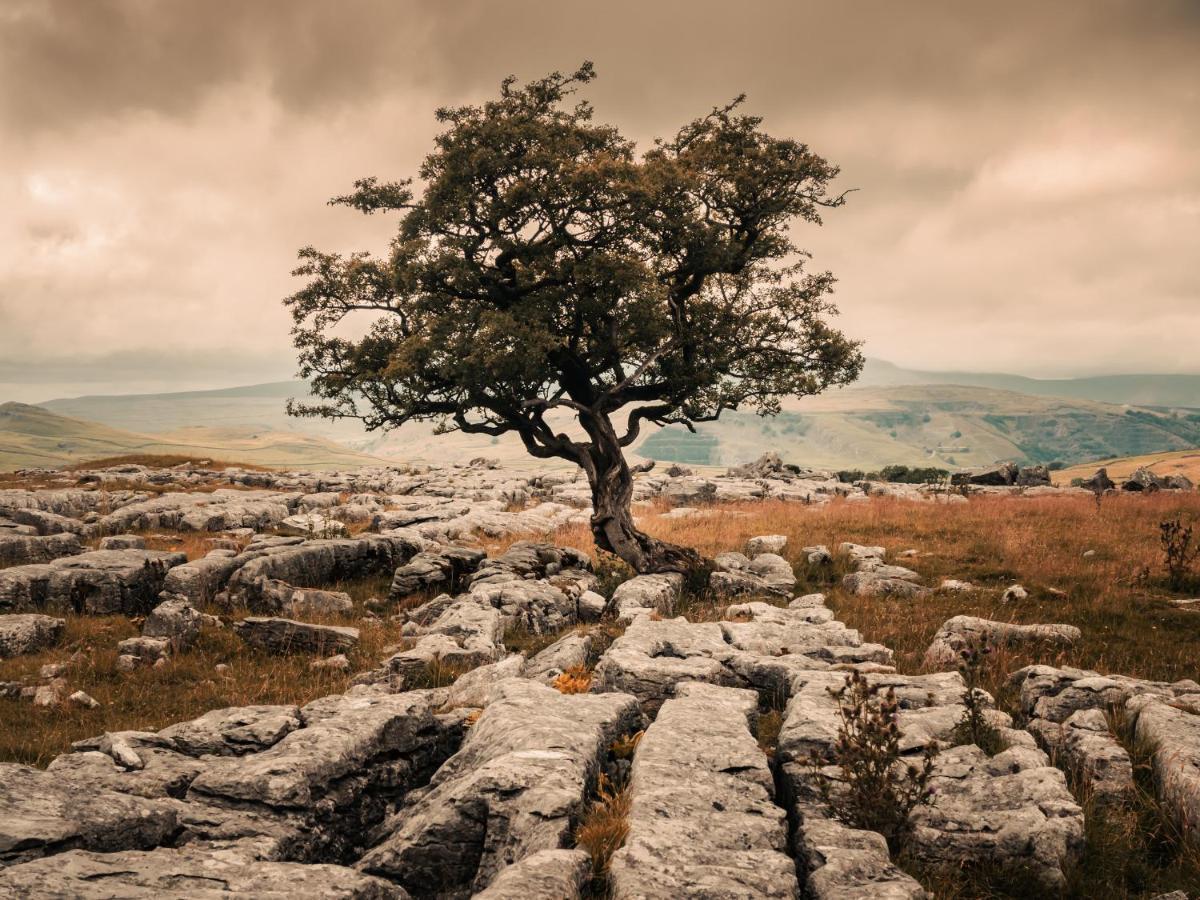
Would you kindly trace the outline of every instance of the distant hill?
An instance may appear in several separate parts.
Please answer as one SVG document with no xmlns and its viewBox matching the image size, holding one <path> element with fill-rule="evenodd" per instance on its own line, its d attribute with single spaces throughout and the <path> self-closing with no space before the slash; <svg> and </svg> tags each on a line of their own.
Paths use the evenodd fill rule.
<svg viewBox="0 0 1200 900">
<path fill-rule="evenodd" d="M 1115 375 L 1062 379 L 1039 379 L 1000 373 L 940 372 L 905 369 L 882 360 L 868 359 L 858 386 L 867 387 L 944 384 L 980 387 L 1011 391 L 1034 396 L 1082 399 L 1108 403 L 1156 407 L 1187 407 L 1200 409 L 1200 374 L 1143 374 Z"/>
<path fill-rule="evenodd" d="M 1104 457 L 1175 451 L 1200 446 L 1200 375 L 1137 375 L 1049 380 L 1002 374 L 923 372 L 869 359 L 862 380 L 854 387 L 785 404 L 785 413 L 773 421 L 738 412 L 699 427 L 695 436 L 675 426 L 660 432 L 648 427 L 634 453 L 666 460 L 723 465 L 745 462 L 772 448 L 795 462 L 841 468 L 869 468 L 888 464 L 939 465 L 950 468 L 987 464 L 1002 459 L 1073 463 Z M 288 434 L 293 438 L 335 443 L 352 451 L 390 459 L 423 462 L 464 462 L 475 456 L 495 457 L 506 463 L 530 461 L 515 436 L 435 435 L 431 424 L 416 423 L 389 433 L 366 433 L 357 422 L 290 418 L 284 408 L 286 398 L 308 396 L 305 382 L 287 381 L 225 389 L 147 395 L 93 396 L 48 401 L 41 406 L 61 415 L 143 435 L 160 435 L 185 429 L 221 429 L 226 441 L 230 435 Z M 196 434 L 183 434 L 178 439 L 199 440 Z"/>
<path fill-rule="evenodd" d="M 797 463 L 824 467 L 872 469 L 891 464 L 938 466 L 950 469 L 988 464 L 1001 460 L 1037 463 L 1077 463 L 1108 456 L 1123 456 L 1200 447 L 1200 412 L 1167 412 L 1077 400 L 1038 397 L 1009 391 L 950 385 L 917 385 L 873 388 L 852 388 L 790 402 L 778 417 L 764 419 L 749 413 L 729 413 L 717 422 L 698 425 L 694 435 L 675 425 L 651 435 L 637 447 L 639 453 L 652 458 L 698 464 L 727 465 L 748 461 L 768 448 Z"/>
<path fill-rule="evenodd" d="M 89 459 L 128 454 L 173 454 L 200 457 L 208 456 L 272 467 L 319 468 L 352 467 L 381 461 L 316 437 L 298 434 L 230 428 L 193 427 L 156 435 L 128 431 L 93 422 L 56 414 L 42 407 L 16 403 L 0 404 L 0 471 L 36 466 L 60 466 Z"/>
</svg>

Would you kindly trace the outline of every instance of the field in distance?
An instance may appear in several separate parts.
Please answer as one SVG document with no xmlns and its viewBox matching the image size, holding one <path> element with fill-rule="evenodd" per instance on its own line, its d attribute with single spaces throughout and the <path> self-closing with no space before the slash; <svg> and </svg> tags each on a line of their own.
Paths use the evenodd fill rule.
<svg viewBox="0 0 1200 900">
<path fill-rule="evenodd" d="M 29 467 L 62 467 L 90 459 L 137 454 L 212 458 L 273 468 L 348 468 L 386 462 L 379 458 L 351 450 L 319 437 L 292 432 L 260 431 L 243 427 L 191 427 L 155 435 L 133 432 L 56 414 L 40 407 L 17 403 L 0 404 L 0 472 Z"/>
</svg>

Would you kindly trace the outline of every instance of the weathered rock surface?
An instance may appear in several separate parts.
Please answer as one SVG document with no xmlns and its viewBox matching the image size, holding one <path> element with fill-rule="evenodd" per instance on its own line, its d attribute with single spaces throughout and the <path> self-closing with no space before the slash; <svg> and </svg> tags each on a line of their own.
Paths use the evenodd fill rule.
<svg viewBox="0 0 1200 900">
<path fill-rule="evenodd" d="M 55 645 L 60 640 L 65 629 L 65 620 L 38 614 L 8 614 L 0 616 L 0 659 L 4 659 L 35 652 Z"/>
<path fill-rule="evenodd" d="M 787 537 L 783 535 L 764 535 L 750 538 L 747 542 L 745 550 L 746 555 L 752 558 L 763 553 L 781 554 L 787 544 Z"/>
<path fill-rule="evenodd" d="M 807 871 L 806 895 L 818 900 L 924 900 L 928 896 L 918 882 L 900 869 L 892 862 L 885 839 L 877 832 L 853 829 L 832 818 L 816 804 L 800 802 L 794 808 L 795 822 L 794 851 L 802 871 Z"/>
<path fill-rule="evenodd" d="M 142 550 L 146 549 L 146 543 L 145 538 L 137 535 L 113 535 L 101 538 L 98 545 L 98 549 L 103 550 Z"/>
<path fill-rule="evenodd" d="M 1126 710 L 1134 716 L 1134 737 L 1153 749 L 1151 759 L 1159 795 L 1179 822 L 1194 823 L 1200 820 L 1200 694 L 1194 695 L 1193 703 L 1171 702 L 1160 696 L 1146 694 L 1129 699 Z M 1188 831 L 1188 838 L 1196 845 L 1200 845 L 1200 839 L 1194 827 Z"/>
<path fill-rule="evenodd" d="M 143 636 L 151 638 L 163 638 L 169 640 L 175 649 L 182 650 L 189 648 L 199 638 L 204 619 L 203 615 L 184 598 L 170 598 L 159 604 L 148 614 L 143 625 Z"/>
<path fill-rule="evenodd" d="M 39 536 L 0 533 L 0 567 L 41 563 L 48 562 L 59 558 L 82 553 L 84 548 L 75 534 L 62 533 Z"/>
<path fill-rule="evenodd" d="M 1063 723 L 1053 723 L 1043 719 L 1033 718 L 1026 726 L 1061 768 L 1078 774 L 1089 788 L 1096 803 L 1100 805 L 1116 805 L 1128 801 L 1134 790 L 1133 770 L 1130 755 L 1111 732 L 1105 714 L 1096 708 L 1073 712 Z"/>
<path fill-rule="evenodd" d="M 528 660 L 525 666 L 525 677 L 549 683 L 570 668 L 587 666 L 591 659 L 591 654 L 594 641 L 590 634 L 580 631 L 572 631 L 538 653 Z"/>
<path fill-rule="evenodd" d="M 0 764 L 0 867 L 74 849 L 83 849 L 107 852 L 154 847 L 166 841 L 176 832 L 178 825 L 176 810 L 168 801 L 154 801 L 109 791 L 82 792 L 54 774 L 15 764 Z"/>
<path fill-rule="evenodd" d="M 938 800 L 931 806 L 918 807 L 911 815 L 914 831 L 908 851 L 929 862 L 960 865 L 967 861 L 1025 869 L 1050 889 L 1064 882 L 1064 870 L 1076 861 L 1083 847 L 1083 814 L 1067 788 L 1064 775 L 1052 766 L 1027 733 L 1012 729 L 1007 717 L 993 710 L 990 715 L 1009 747 L 992 759 L 975 746 L 948 747 L 956 724 L 962 719 L 963 680 L 956 671 L 925 675 L 867 674 L 868 682 L 896 691 L 901 753 L 918 755 L 930 741 L 941 745 L 932 782 Z M 778 742 L 777 757 L 802 821 L 812 818 L 811 808 L 818 800 L 808 763 L 811 752 L 826 755 L 836 739 L 841 722 L 837 702 L 830 692 L 844 683 L 845 675 L 833 672 L 797 673 Z M 825 770 L 837 778 L 837 769 Z"/>
<path fill-rule="evenodd" d="M 640 615 L 603 655 L 595 669 L 592 689 L 624 691 L 634 695 L 651 712 L 672 695 L 677 682 L 696 681 L 729 687 L 749 688 L 786 697 L 792 674 L 804 670 L 829 669 L 832 665 L 849 662 L 891 663 L 892 652 L 878 645 L 864 644 L 859 633 L 834 620 L 820 595 L 793 600 L 793 607 L 785 610 L 759 602 L 731 606 L 727 614 L 732 621 L 692 623 L 680 618 L 659 621 Z"/>
<path fill-rule="evenodd" d="M 614 898 L 658 898 L 799 897 L 794 861 L 786 854 L 788 835 L 784 810 L 773 802 L 774 784 L 768 761 L 748 728 L 759 701 L 756 692 L 689 683 L 678 685 L 674 699 L 668 700 L 640 741 L 633 764 L 630 785 L 632 796 L 628 837 L 611 861 L 610 882 Z"/>
<path fill-rule="evenodd" d="M 164 590 L 172 594 L 183 596 L 195 605 L 202 606 L 213 602 L 235 572 L 254 556 L 247 555 L 230 557 L 224 553 L 213 551 L 204 557 L 173 567 L 168 571 L 164 583 Z"/>
<path fill-rule="evenodd" d="M 315 513 L 302 513 L 285 518 L 278 523 L 277 529 L 280 534 L 317 538 L 332 538 L 346 536 L 346 526 L 340 521 Z"/>
<path fill-rule="evenodd" d="M 1063 773 L 1049 765 L 1045 753 L 1028 747 L 1013 747 L 991 758 L 973 744 L 944 750 L 937 759 L 931 784 L 938 802 L 916 808 L 912 814 L 913 834 L 909 843 L 912 854 L 928 862 L 960 865 L 965 861 L 988 861 L 1003 868 L 1020 869 L 1037 879 L 1049 891 L 1065 886 L 1065 871 L 1078 862 L 1084 842 L 1083 812 L 1069 792 Z"/>
<path fill-rule="evenodd" d="M 1039 624 L 1023 625 L 993 621 L 971 616 L 957 616 L 948 620 L 939 628 L 925 654 L 923 663 L 928 667 L 950 667 L 957 664 L 960 652 L 970 646 L 979 648 L 1019 647 L 1027 645 L 1042 645 L 1056 647 L 1069 647 L 1082 637 L 1078 627 L 1062 624 Z"/>
<path fill-rule="evenodd" d="M 359 629 L 350 627 L 322 625 L 275 617 L 248 617 L 234 624 L 235 632 L 250 645 L 278 653 L 313 653 L 326 655 L 351 649 L 357 645 L 359 638 Z"/>
<path fill-rule="evenodd" d="M 221 897 L 245 897 L 260 900 L 290 900 L 320 897 L 341 900 L 402 900 L 408 896 L 400 887 L 342 866 L 255 860 L 252 850 L 236 847 L 204 847 L 162 848 L 150 851 L 127 850 L 113 854 L 74 850 L 49 858 L 28 862 L 0 871 L 0 897 L 75 898 L 79 900 L 110 900 L 114 898 L 160 898 L 183 897 L 199 900 Z"/>
<path fill-rule="evenodd" d="M 352 598 L 344 592 L 323 590 L 312 588 L 298 588 L 279 580 L 263 579 L 258 588 L 257 595 L 250 600 L 248 605 L 252 611 L 262 614 L 278 614 L 295 617 L 342 615 L 352 612 L 354 607 Z"/>
<path fill-rule="evenodd" d="M 453 592 L 459 589 L 464 576 L 474 573 L 486 557 L 484 551 L 473 548 L 450 546 L 417 554 L 404 565 L 396 569 L 389 594 L 389 600 L 396 601 L 422 590 L 444 590 Z"/>
<path fill-rule="evenodd" d="M 172 567 L 186 562 L 186 554 L 160 551 L 124 550 L 120 551 L 96 551 L 65 557 L 43 564 L 19 566 L 0 570 L 0 611 L 73 611 L 86 614 L 105 615 L 111 614 L 140 615 L 152 609 L 164 584 L 166 572 Z"/>
<path fill-rule="evenodd" d="M 207 755 L 218 756 L 242 756 L 249 753 L 258 753 L 274 745 L 287 735 L 303 726 L 299 708 L 287 705 L 257 705 L 213 710 L 195 719 L 175 724 L 158 732 L 158 736 L 167 741 L 169 746 L 178 752 L 195 757 Z"/>
<path fill-rule="evenodd" d="M 536 852 L 502 869 L 486 889 L 472 895 L 475 900 L 565 900 L 579 900 L 591 876 L 592 862 L 588 853 L 580 849 L 568 850 L 555 849 Z"/>
<path fill-rule="evenodd" d="M 671 610 L 679 596 L 683 581 L 682 576 L 676 573 L 667 573 L 636 576 L 622 583 L 615 589 L 610 602 L 620 620 L 629 621 L 637 617 L 654 613 L 666 614 Z"/>
<path fill-rule="evenodd" d="M 234 571 L 228 580 L 226 590 L 232 601 L 249 603 L 256 599 L 264 583 L 275 579 L 297 587 L 313 587 L 385 572 L 391 573 L 423 548 L 424 540 L 413 534 L 394 532 L 387 535 L 366 535 L 353 539 L 310 540 L 297 544 L 278 546 L 248 560 Z"/>
<path fill-rule="evenodd" d="M 774 553 L 764 552 L 751 559 L 740 553 L 721 553 L 714 560 L 719 569 L 710 575 L 710 584 L 719 596 L 733 596 L 751 594 L 785 597 L 790 597 L 795 589 L 796 578 L 789 563 L 782 557 Z"/>
<path fill-rule="evenodd" d="M 497 687 L 498 694 L 470 730 L 461 750 L 436 773 L 427 791 L 399 812 L 385 829 L 389 834 L 356 865 L 360 870 L 394 879 L 419 896 L 487 889 L 502 869 L 541 851 L 558 849 L 566 843 L 604 760 L 606 748 L 617 736 L 639 729 L 641 717 L 634 698 L 618 694 L 568 696 L 534 682 L 508 681 Z"/>
</svg>

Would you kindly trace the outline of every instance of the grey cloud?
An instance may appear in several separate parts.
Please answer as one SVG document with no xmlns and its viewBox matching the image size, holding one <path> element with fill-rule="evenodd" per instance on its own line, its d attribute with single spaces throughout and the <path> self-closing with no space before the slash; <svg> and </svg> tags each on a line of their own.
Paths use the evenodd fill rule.
<svg viewBox="0 0 1200 900">
<path fill-rule="evenodd" d="M 437 130 L 433 109 L 489 97 L 509 72 L 525 79 L 593 59 L 601 77 L 586 89 L 600 116 L 644 143 L 742 91 L 770 131 L 800 138 L 843 167 L 840 186 L 861 189 L 819 229 L 801 228 L 796 239 L 839 276 L 843 323 L 876 356 L 923 368 L 990 368 L 1030 373 L 1195 369 L 1194 336 L 1200 329 L 1200 277 L 1193 260 L 1200 215 L 1200 6 L 1188 0 L 981 4 L 955 2 L 731 3 L 702 0 L 607 3 L 263 0 L 175 3 L 152 0 L 10 0 L 0 11 L 0 341 L 0 354 L 50 378 L 55 360 L 82 356 L 96 363 L 81 380 L 131 374 L 113 353 L 151 365 L 155 354 L 196 361 L 202 353 L 274 360 L 288 359 L 288 321 L 281 306 L 296 248 L 308 242 L 333 249 L 383 246 L 392 225 L 323 205 L 360 175 L 412 175 Z M 187 366 L 156 366 L 163 379 L 188 380 Z M 215 377 L 197 360 L 192 378 Z"/>
</svg>

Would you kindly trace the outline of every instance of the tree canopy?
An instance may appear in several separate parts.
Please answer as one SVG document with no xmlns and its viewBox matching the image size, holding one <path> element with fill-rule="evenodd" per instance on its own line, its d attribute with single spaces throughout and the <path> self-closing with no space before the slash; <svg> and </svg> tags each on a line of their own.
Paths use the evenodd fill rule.
<svg viewBox="0 0 1200 900">
<path fill-rule="evenodd" d="M 808 255 L 794 245 L 788 230 L 795 221 L 819 224 L 821 209 L 841 206 L 845 196 L 828 191 L 837 169 L 801 143 L 764 134 L 759 118 L 741 114 L 742 97 L 693 121 L 641 153 L 613 126 L 596 123 L 590 103 L 572 102 L 575 91 L 595 76 L 590 63 L 568 76 L 558 73 L 521 85 L 509 77 L 495 100 L 436 112 L 444 128 L 414 181 L 358 180 L 352 193 L 330 201 L 368 213 L 399 213 L 399 229 L 386 258 L 303 249 L 297 274 L 308 283 L 289 299 L 301 368 L 319 402 L 291 404 L 294 414 L 360 418 L 368 429 L 396 427 L 413 420 L 435 420 L 441 429 L 493 435 L 515 432 L 535 457 L 567 459 L 585 468 L 594 490 L 646 423 L 694 426 L 735 408 L 777 413 L 781 397 L 810 394 L 854 380 L 863 364 L 857 345 L 828 324 L 833 275 L 805 270 Z M 363 312 L 375 316 L 364 336 L 352 338 L 338 334 L 342 320 Z M 587 439 L 555 429 L 548 415 L 556 409 L 574 413 Z"/>
</svg>

